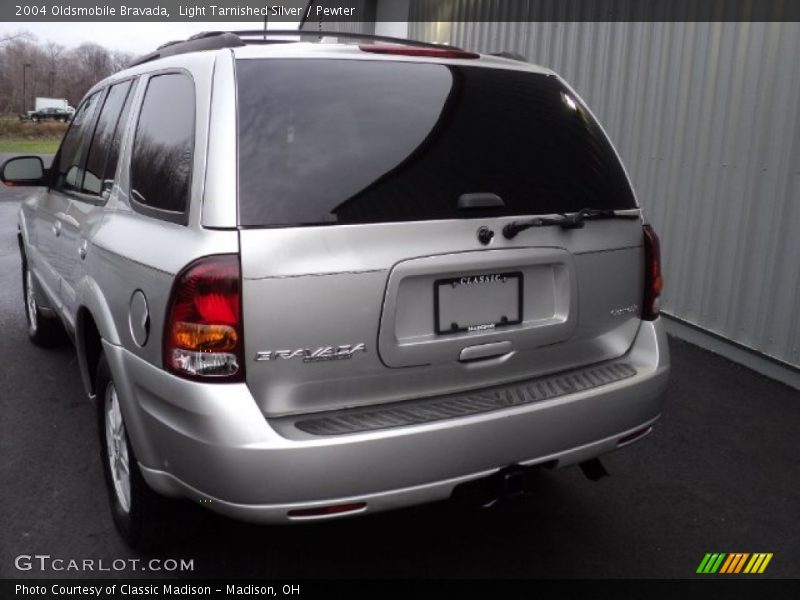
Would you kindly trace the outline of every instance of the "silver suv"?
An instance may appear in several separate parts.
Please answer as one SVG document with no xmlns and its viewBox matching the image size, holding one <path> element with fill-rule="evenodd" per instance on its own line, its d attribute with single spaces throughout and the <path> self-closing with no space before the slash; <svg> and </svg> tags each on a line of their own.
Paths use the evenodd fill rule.
<svg viewBox="0 0 800 600">
<path fill-rule="evenodd" d="M 175 497 L 186 497 L 224 515 L 256 522 L 302 522 L 368 513 L 449 498 L 463 490 L 481 490 L 484 499 L 522 490 L 528 467 L 582 465 L 589 476 L 603 473 L 597 457 L 646 436 L 660 415 L 669 369 L 668 345 L 657 311 L 661 280 L 658 238 L 644 221 L 615 149 L 583 101 L 556 73 L 518 60 L 423 43 L 359 36 L 311 42 L 242 32 L 206 34 L 163 47 L 88 91 L 49 169 L 35 156 L 7 160 L 0 173 L 5 184 L 40 186 L 20 207 L 19 235 L 29 336 L 35 344 L 52 345 L 66 332 L 75 344 L 85 390 L 97 407 L 102 458 L 115 522 L 129 544 L 142 547 L 156 540 Z"/>
</svg>

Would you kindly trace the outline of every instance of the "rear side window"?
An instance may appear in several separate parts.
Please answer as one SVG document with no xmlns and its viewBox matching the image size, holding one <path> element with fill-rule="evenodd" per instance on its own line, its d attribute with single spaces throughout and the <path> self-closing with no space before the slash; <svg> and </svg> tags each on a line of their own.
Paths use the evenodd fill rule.
<svg viewBox="0 0 800 600">
<path fill-rule="evenodd" d="M 54 187 L 57 189 L 79 191 L 83 178 L 83 165 L 89 145 L 94 117 L 97 106 L 102 96 L 102 92 L 96 92 L 83 102 L 76 112 L 69 129 L 62 142 L 56 162 Z"/>
<path fill-rule="evenodd" d="M 117 164 L 119 139 L 122 132 L 119 123 L 124 123 L 130 101 L 129 94 L 132 82 L 130 80 L 112 86 L 107 95 L 99 116 L 89 151 L 86 166 L 82 189 L 85 194 L 100 195 L 104 190 L 109 190 L 113 182 Z M 116 140 L 117 152 L 111 152 Z"/>
<path fill-rule="evenodd" d="M 481 216 L 458 208 L 458 198 L 465 193 L 495 193 L 503 199 L 505 207 L 488 211 L 492 215 L 522 215 L 576 211 L 582 208 L 634 209 L 635 203 L 628 181 L 608 140 L 589 113 L 554 76 L 508 70 L 401 62 L 294 59 L 241 59 L 237 61 L 239 116 L 239 222 L 246 226 L 384 222 L 459 218 Z"/>
<path fill-rule="evenodd" d="M 183 73 L 168 73 L 151 77 L 146 90 L 136 130 L 131 163 L 131 196 L 138 208 L 161 210 L 161 217 L 182 222 L 188 206 L 193 160 L 195 113 L 195 97 L 193 80 Z"/>
</svg>

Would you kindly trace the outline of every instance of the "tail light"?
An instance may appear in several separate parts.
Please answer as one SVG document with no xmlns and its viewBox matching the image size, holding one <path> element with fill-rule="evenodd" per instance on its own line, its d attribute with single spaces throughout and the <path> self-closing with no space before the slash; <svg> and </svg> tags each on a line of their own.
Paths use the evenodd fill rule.
<svg viewBox="0 0 800 600">
<path fill-rule="evenodd" d="M 660 245 L 659 238 L 650 224 L 643 225 L 645 260 L 645 284 L 642 315 L 642 320 L 655 320 L 659 315 L 659 299 L 663 286 L 663 282 L 660 259 Z"/>
<path fill-rule="evenodd" d="M 163 339 L 163 359 L 166 370 L 186 379 L 214 382 L 229 382 L 244 380 L 243 339 L 241 316 L 241 279 L 238 255 L 215 255 L 202 258 L 191 263 L 178 274 L 169 301 Z"/>
<path fill-rule="evenodd" d="M 398 44 L 362 44 L 358 46 L 361 51 L 373 53 L 409 56 L 431 57 L 455 59 L 476 59 L 481 58 L 479 54 L 456 49 L 446 48 L 424 47 L 406 46 Z"/>
</svg>

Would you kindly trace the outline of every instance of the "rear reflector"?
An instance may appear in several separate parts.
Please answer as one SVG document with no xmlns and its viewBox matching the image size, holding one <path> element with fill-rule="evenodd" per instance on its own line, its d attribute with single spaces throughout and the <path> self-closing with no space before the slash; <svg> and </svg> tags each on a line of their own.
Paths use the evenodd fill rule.
<svg viewBox="0 0 800 600">
<path fill-rule="evenodd" d="M 645 223 L 643 227 L 645 258 L 645 284 L 642 313 L 642 319 L 651 321 L 659 317 L 659 297 L 663 288 L 663 281 L 660 258 L 660 244 L 659 239 L 651 225 Z"/>
<path fill-rule="evenodd" d="M 634 441 L 639 438 L 649 433 L 652 429 L 652 427 L 646 427 L 646 428 L 638 430 L 618 440 L 617 446 L 621 446 L 629 443 Z"/>
<path fill-rule="evenodd" d="M 307 509 L 299 509 L 291 510 L 287 513 L 289 517 L 310 517 L 331 515 L 359 511 L 366 507 L 366 503 L 360 502 L 362 503 L 355 503 L 320 507 Z"/>
<path fill-rule="evenodd" d="M 457 59 L 476 59 L 481 58 L 479 54 L 456 49 L 407 46 L 396 44 L 360 44 L 359 49 L 365 52 L 409 56 L 431 57 Z"/>
</svg>

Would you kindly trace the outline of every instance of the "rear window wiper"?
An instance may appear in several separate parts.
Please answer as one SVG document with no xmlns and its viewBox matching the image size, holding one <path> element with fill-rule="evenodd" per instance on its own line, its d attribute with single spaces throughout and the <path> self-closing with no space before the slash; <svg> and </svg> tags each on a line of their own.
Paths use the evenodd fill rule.
<svg viewBox="0 0 800 600">
<path fill-rule="evenodd" d="M 503 234 L 506 239 L 512 239 L 520 232 L 534 227 L 553 226 L 559 226 L 565 229 L 578 229 L 584 227 L 584 221 L 589 220 L 612 219 L 640 219 L 639 214 L 619 214 L 615 210 L 605 209 L 596 209 L 584 208 L 574 213 L 568 214 L 562 214 L 556 217 L 540 217 L 522 221 L 513 221 L 507 224 L 503 229 Z"/>
</svg>

